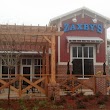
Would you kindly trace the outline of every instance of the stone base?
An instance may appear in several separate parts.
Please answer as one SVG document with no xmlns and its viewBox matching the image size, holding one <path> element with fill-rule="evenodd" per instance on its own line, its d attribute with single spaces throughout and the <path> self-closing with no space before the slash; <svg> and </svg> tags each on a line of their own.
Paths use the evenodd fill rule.
<svg viewBox="0 0 110 110">
<path fill-rule="evenodd" d="M 60 100 L 60 87 L 58 83 L 54 84 L 48 84 L 48 98 L 52 100 Z"/>
</svg>

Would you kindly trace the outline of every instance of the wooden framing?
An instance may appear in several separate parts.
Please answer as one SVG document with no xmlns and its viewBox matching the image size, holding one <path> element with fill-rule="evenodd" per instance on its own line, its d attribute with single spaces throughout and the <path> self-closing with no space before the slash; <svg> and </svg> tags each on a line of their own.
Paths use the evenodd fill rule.
<svg viewBox="0 0 110 110">
<path fill-rule="evenodd" d="M 51 46 L 51 55 L 52 53 L 51 58 L 51 83 L 56 83 L 55 75 L 56 71 L 56 67 L 55 63 L 56 65 L 55 60 L 55 36 L 54 36 L 52 37 L 51 38 L 51 43 L 52 41 Z"/>
<path fill-rule="evenodd" d="M 31 88 L 34 87 L 40 91 L 41 92 L 45 94 L 46 94 L 46 93 L 45 89 L 39 86 L 38 83 L 39 83 L 45 80 L 48 75 L 46 75 L 40 79 L 36 80 L 35 82 L 31 82 L 30 80 L 26 78 L 21 75 L 18 75 L 10 81 L 10 84 L 12 84 L 16 82 L 17 80 L 19 83 L 19 87 L 17 88 L 11 85 L 10 87 L 12 91 L 13 90 L 16 94 L 17 92 L 17 97 L 21 98 L 21 95 L 22 97 L 24 93 Z M 0 79 L 0 83 L 3 85 L 0 87 L 0 90 L 7 88 L 9 86 L 9 82 L 7 82 L 2 79 Z M 22 81 L 24 81 L 28 83 L 29 85 L 27 87 L 23 88 L 22 87 Z"/>
<path fill-rule="evenodd" d="M 46 72 L 46 75 L 50 73 L 50 79 L 51 83 L 56 83 L 55 74 L 56 76 L 56 70 L 55 65 L 56 67 L 55 54 L 55 39 L 57 36 L 61 36 L 63 33 L 62 31 L 58 32 L 58 30 L 56 26 L 31 26 L 9 25 L 0 25 L 0 39 L 0 44 L 3 46 L 3 43 L 1 43 L 1 42 L 13 42 L 11 41 L 16 42 L 15 52 L 16 51 L 28 51 L 41 52 L 43 53 L 43 65 L 42 74 L 45 74 Z M 41 89 L 36 85 L 35 84 L 39 83 L 37 82 L 34 84 L 33 82 L 29 82 L 28 79 L 27 79 L 23 77 L 19 76 L 17 77 L 19 80 L 19 90 L 16 89 L 17 92 L 19 92 L 19 97 L 21 97 L 22 92 L 25 92 L 25 90 L 31 88 L 33 85 L 35 88 L 39 88 L 43 93 L 45 91 Z M 21 80 L 24 80 L 32 86 L 28 86 L 26 89 L 22 90 L 22 87 Z M 51 55 L 50 53 L 51 61 L 51 70 L 50 72 L 49 57 L 49 47 L 51 50 Z M 0 48 L 1 54 L 4 50 L 6 51 L 10 51 L 10 48 L 6 49 L 4 46 L 4 48 Z M 44 81 L 47 86 L 49 79 L 49 78 L 46 77 L 46 80 Z M 6 87 L 9 86 L 4 84 L 6 83 L 2 81 L 2 82 Z M 1 90 L 4 87 L 0 87 Z"/>
<path fill-rule="evenodd" d="M 103 75 L 99 76 L 91 76 L 91 78 L 90 79 L 82 80 L 78 79 L 76 76 L 72 75 L 71 74 L 71 78 L 68 74 L 68 76 L 66 76 L 66 78 L 65 78 L 61 80 L 61 79 L 59 80 L 60 88 L 65 88 L 70 91 L 74 93 L 77 90 L 81 88 L 83 89 L 83 87 L 86 88 L 91 89 L 93 92 L 95 94 L 100 91 L 102 94 L 106 95 L 107 91 L 109 92 L 110 90 L 110 86 L 108 86 L 105 84 L 101 83 L 101 84 L 100 86 L 100 82 L 97 81 L 96 83 L 97 77 L 98 79 L 101 78 L 101 80 L 99 81 L 103 82 L 103 78 L 106 83 L 108 82 L 109 84 L 110 80 L 110 76 Z M 37 89 L 42 93 L 46 95 L 47 95 L 47 87 L 46 82 L 48 85 L 49 81 L 47 79 L 50 77 L 49 74 L 42 74 L 43 77 L 33 82 L 32 82 L 24 76 L 18 74 L 15 78 L 11 79 L 10 81 L 11 87 L 10 85 L 11 90 L 15 92 L 16 93 L 17 93 L 16 99 L 17 97 L 20 98 L 24 96 L 26 91 L 31 89 L 33 87 Z M 1 85 L 0 90 L 7 88 L 9 86 L 9 82 L 6 81 L 2 79 L 0 79 L 0 81 Z M 23 88 L 22 85 L 22 81 L 24 81 L 28 83 L 27 87 Z M 13 85 L 17 80 L 19 83 L 18 88 L 14 87 Z M 39 82 L 40 84 L 41 82 L 45 82 L 45 85 L 43 87 L 39 86 Z M 102 89 L 98 89 L 96 86 L 98 82 L 99 88 L 103 86 L 105 87 Z M 62 77 L 65 77 L 64 74 Z M 76 84 L 77 82 L 77 86 Z M 0 95 L 2 95 L 1 93 Z M 52 83 L 53 85 L 53 82 Z"/>
</svg>

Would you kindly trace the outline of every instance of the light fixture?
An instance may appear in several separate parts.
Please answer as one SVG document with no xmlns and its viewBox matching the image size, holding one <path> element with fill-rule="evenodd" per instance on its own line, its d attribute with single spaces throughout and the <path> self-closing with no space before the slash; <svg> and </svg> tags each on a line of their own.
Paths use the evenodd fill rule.
<svg viewBox="0 0 110 110">
<path fill-rule="evenodd" d="M 73 22 L 77 22 L 76 16 L 75 14 L 72 20 Z"/>
<path fill-rule="evenodd" d="M 97 19 L 95 14 L 95 18 L 91 20 L 95 23 L 97 23 Z"/>
</svg>

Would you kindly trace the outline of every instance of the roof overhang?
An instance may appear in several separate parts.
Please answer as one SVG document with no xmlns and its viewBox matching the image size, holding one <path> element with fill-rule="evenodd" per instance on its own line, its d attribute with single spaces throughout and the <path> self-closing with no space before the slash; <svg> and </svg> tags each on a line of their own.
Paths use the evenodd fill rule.
<svg viewBox="0 0 110 110">
<path fill-rule="evenodd" d="M 73 18 L 75 16 L 82 15 L 82 16 L 86 15 L 92 17 L 90 18 L 95 18 L 96 15 L 97 19 L 97 20 L 103 22 L 107 29 L 108 28 L 110 27 L 110 18 L 107 17 L 102 15 L 103 14 L 100 14 L 86 7 L 82 7 L 82 8 L 77 9 L 66 13 L 51 19 L 49 23 L 49 25 L 58 25 L 59 22 L 61 25 L 61 22 L 66 20 L 69 19 Z"/>
<path fill-rule="evenodd" d="M 103 39 L 102 39 L 99 37 L 87 37 L 73 36 L 67 36 L 67 42 L 70 43 L 86 43 L 95 44 L 99 44 L 104 42 Z"/>
</svg>

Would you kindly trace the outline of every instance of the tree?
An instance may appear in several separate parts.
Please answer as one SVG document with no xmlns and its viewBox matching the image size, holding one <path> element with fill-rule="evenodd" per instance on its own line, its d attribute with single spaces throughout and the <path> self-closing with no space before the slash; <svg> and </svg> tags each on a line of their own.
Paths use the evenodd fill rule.
<svg viewBox="0 0 110 110">
<path fill-rule="evenodd" d="M 2 63 L 8 68 L 9 72 L 8 76 L 9 80 L 7 81 L 9 81 L 8 92 L 8 103 L 10 106 L 10 85 L 12 84 L 10 84 L 12 76 L 12 74 L 11 74 L 14 67 L 19 64 L 21 52 L 20 51 L 18 48 L 20 45 L 20 44 L 19 40 L 15 40 L 17 39 L 14 35 L 14 37 L 10 35 L 11 36 L 7 35 L 9 36 L 5 35 L 2 35 L 4 36 L 0 36 L 0 52 L 1 50 L 0 58 L 2 59 Z"/>
</svg>

